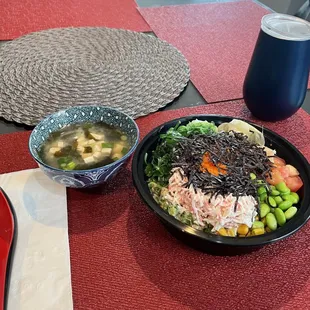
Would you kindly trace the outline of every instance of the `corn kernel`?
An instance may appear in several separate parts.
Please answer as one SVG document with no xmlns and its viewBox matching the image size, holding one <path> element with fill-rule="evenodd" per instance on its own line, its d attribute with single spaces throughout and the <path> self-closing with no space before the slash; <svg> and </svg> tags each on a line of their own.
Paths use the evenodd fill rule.
<svg viewBox="0 0 310 310">
<path fill-rule="evenodd" d="M 222 228 L 218 230 L 218 234 L 222 236 L 228 236 L 227 232 L 225 228 Z"/>
<path fill-rule="evenodd" d="M 253 235 L 261 235 L 265 233 L 265 232 L 264 228 L 257 228 L 252 230 Z"/>
<path fill-rule="evenodd" d="M 228 236 L 233 237 L 237 236 L 236 235 L 236 230 L 232 228 L 231 229 L 227 229 L 227 232 Z"/>
<path fill-rule="evenodd" d="M 246 235 L 249 231 L 249 229 L 247 225 L 243 224 L 239 225 L 239 226 L 237 231 L 239 235 Z"/>
</svg>

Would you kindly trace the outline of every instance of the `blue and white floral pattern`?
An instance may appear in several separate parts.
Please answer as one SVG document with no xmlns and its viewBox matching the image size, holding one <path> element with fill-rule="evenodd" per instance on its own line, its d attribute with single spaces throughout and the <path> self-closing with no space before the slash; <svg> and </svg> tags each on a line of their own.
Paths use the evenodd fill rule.
<svg viewBox="0 0 310 310">
<path fill-rule="evenodd" d="M 68 187 L 79 188 L 94 186 L 105 182 L 115 176 L 121 167 L 129 158 L 136 148 L 139 138 L 139 130 L 134 120 L 127 115 L 117 110 L 108 107 L 88 106 L 77 106 L 56 113 L 51 115 L 38 124 L 33 131 L 30 137 L 29 144 L 29 149 L 33 157 L 37 162 L 42 171 L 53 180 Z M 58 130 L 63 127 L 70 124 L 85 122 L 98 122 L 101 121 L 119 128 L 128 135 L 128 140 L 132 147 L 124 157 L 114 163 L 101 167 L 89 170 L 65 171 L 48 166 L 42 162 L 38 154 L 40 148 L 51 132 Z"/>
<path fill-rule="evenodd" d="M 86 185 L 86 184 L 78 180 L 73 177 L 65 175 L 56 175 L 52 177 L 52 180 L 56 181 L 56 182 L 66 186 L 68 187 L 72 187 L 76 188 L 85 187 Z"/>
<path fill-rule="evenodd" d="M 76 173 L 72 171 L 59 172 L 40 165 L 40 167 L 45 173 L 47 175 L 53 180 L 58 183 L 66 186 L 67 187 L 80 188 L 93 186 L 107 181 L 116 175 L 116 174 L 123 164 L 122 162 L 114 167 L 114 166 L 107 169 L 100 169 L 93 171 L 88 172 L 86 171 L 82 173 Z"/>
</svg>

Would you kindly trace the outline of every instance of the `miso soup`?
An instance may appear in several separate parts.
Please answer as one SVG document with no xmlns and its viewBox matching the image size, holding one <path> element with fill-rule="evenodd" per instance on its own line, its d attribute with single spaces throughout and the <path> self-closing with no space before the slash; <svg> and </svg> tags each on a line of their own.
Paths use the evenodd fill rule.
<svg viewBox="0 0 310 310">
<path fill-rule="evenodd" d="M 40 149 L 39 154 L 43 162 L 50 166 L 65 170 L 81 170 L 90 169 L 103 166 L 112 163 L 128 153 L 130 146 L 127 135 L 119 129 L 102 122 L 96 123 L 86 123 L 74 124 L 64 127 L 58 131 L 51 133 L 47 140 Z"/>
</svg>

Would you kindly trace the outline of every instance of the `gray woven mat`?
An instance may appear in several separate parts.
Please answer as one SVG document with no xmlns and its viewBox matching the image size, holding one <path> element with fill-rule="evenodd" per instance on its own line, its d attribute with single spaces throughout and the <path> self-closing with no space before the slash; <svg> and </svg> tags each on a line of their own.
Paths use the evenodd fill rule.
<svg viewBox="0 0 310 310">
<path fill-rule="evenodd" d="M 30 125 L 34 125 L 47 115 L 68 106 L 93 104 L 113 107 L 127 113 L 135 118 L 153 112 L 166 105 L 179 95 L 186 85 L 189 79 L 189 66 L 183 55 L 175 48 L 167 43 L 149 35 L 123 30 L 104 28 L 87 28 L 71 28 L 53 29 L 30 34 L 3 45 L 0 49 L 0 115 L 6 119 Z"/>
</svg>

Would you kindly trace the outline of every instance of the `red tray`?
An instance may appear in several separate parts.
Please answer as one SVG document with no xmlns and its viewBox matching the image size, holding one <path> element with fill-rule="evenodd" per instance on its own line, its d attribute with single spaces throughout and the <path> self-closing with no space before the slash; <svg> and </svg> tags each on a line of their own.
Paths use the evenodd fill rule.
<svg viewBox="0 0 310 310">
<path fill-rule="evenodd" d="M 7 297 L 9 285 L 10 271 L 14 249 L 13 242 L 15 235 L 15 220 L 13 208 L 10 201 L 0 186 L 0 310 L 5 310 L 6 308 Z"/>
</svg>

